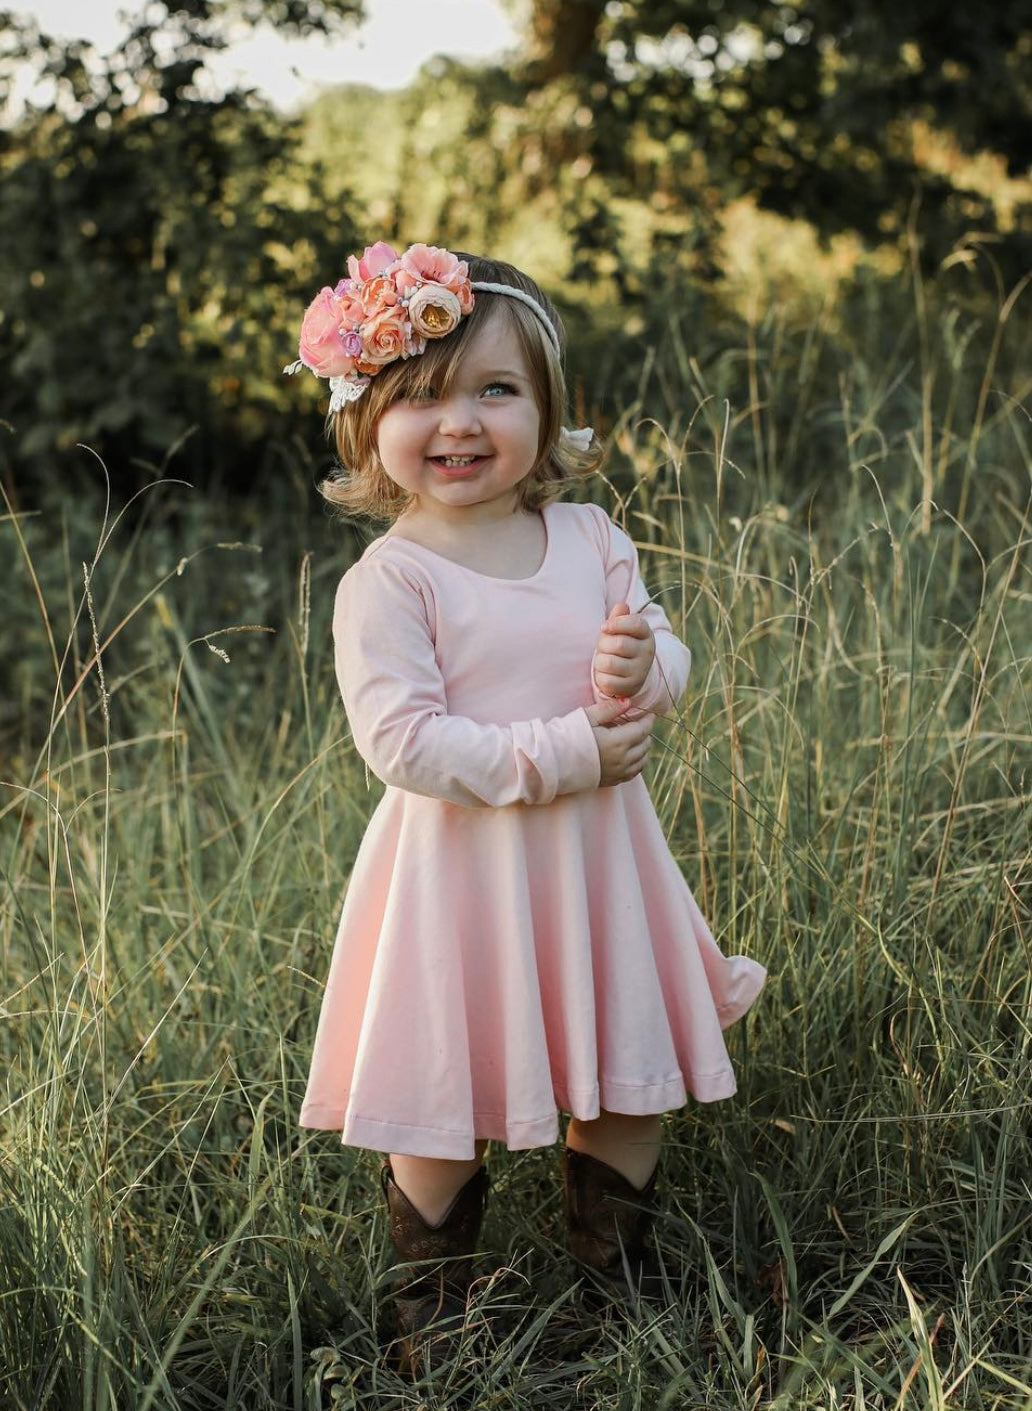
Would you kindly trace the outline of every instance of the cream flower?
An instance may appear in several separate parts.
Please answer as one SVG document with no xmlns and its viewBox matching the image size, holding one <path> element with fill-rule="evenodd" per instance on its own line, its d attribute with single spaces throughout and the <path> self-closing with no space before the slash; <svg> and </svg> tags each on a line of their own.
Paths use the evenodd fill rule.
<svg viewBox="0 0 1032 1411">
<path fill-rule="evenodd" d="M 410 297 L 407 308 L 408 316 L 414 332 L 428 338 L 441 338 L 451 332 L 460 322 L 462 311 L 459 297 L 448 288 L 436 283 L 423 283 Z"/>
</svg>

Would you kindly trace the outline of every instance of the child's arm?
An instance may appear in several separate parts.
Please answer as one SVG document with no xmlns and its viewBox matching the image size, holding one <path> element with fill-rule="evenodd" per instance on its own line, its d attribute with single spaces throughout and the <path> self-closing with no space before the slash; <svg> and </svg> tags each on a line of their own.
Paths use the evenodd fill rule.
<svg viewBox="0 0 1032 1411">
<path fill-rule="evenodd" d="M 606 617 L 591 665 L 596 698 L 626 697 L 634 708 L 663 714 L 678 703 L 687 685 L 691 663 L 690 650 L 676 637 L 662 607 L 650 599 L 639 573 L 637 552 L 629 536 L 609 519 L 601 509 L 589 507 L 602 533 L 606 575 Z"/>
<path fill-rule="evenodd" d="M 623 708 L 610 700 L 548 720 L 531 720 L 506 726 L 483 724 L 448 713 L 447 699 L 420 590 L 397 565 L 375 558 L 358 564 L 340 583 L 334 613 L 334 638 L 337 675 L 356 746 L 376 776 L 390 785 L 466 806 L 502 806 L 514 803 L 547 804 L 557 796 L 619 782 L 641 772 L 651 719 L 614 724 Z"/>
</svg>

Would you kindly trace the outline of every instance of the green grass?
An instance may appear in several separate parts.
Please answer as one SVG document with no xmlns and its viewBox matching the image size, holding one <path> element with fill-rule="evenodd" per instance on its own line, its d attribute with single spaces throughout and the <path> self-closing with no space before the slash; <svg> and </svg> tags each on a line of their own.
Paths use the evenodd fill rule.
<svg viewBox="0 0 1032 1411">
<path fill-rule="evenodd" d="M 682 716 L 664 724 L 651 767 L 652 790 L 673 847 L 724 947 L 766 962 L 772 979 L 750 1018 L 730 1033 L 740 1095 L 669 1118 L 661 1237 L 674 1299 L 668 1310 L 600 1324 L 583 1311 L 564 1254 L 554 1152 L 495 1153 L 480 1302 L 466 1353 L 417 1388 L 400 1382 L 383 1356 L 382 1302 L 389 1267 L 373 1157 L 295 1127 L 324 972 L 350 863 L 374 799 L 338 706 L 327 637 L 332 588 L 356 541 L 311 508 L 307 471 L 241 507 L 214 503 L 176 483 L 157 483 L 109 524 L 86 497 L 0 522 L 9 575 L 0 807 L 0 1057 L 0 1405 L 44 1411 L 453 1407 L 705 1408 L 709 1411 L 1012 1411 L 1032 1409 L 1032 956 L 1030 950 L 1029 440 L 1021 403 L 959 359 L 931 386 L 928 367 L 856 365 L 836 401 L 803 407 L 813 329 L 792 350 L 778 334 L 750 355 L 752 394 L 725 407 L 721 358 L 663 365 L 672 410 L 660 425 L 630 406 L 617 426 L 610 481 L 596 492 L 643 545 L 647 575 L 693 648 L 696 669 Z M 828 446 L 827 482 L 803 491 L 781 466 L 784 417 Z M 960 378 L 980 419 L 954 416 Z"/>
</svg>

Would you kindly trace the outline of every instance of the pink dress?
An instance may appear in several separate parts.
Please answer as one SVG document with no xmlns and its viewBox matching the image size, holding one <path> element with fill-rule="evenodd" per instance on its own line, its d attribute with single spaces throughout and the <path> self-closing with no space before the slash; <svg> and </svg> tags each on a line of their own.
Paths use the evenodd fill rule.
<svg viewBox="0 0 1032 1411">
<path fill-rule="evenodd" d="M 551 1144 L 558 1136 L 557 1107 L 587 1120 L 607 1109 L 630 1114 L 660 1113 L 683 1106 L 688 1091 L 703 1102 L 726 1098 L 736 1089 L 721 1030 L 745 1013 L 764 983 L 765 970 L 750 958 L 722 956 L 669 849 L 642 778 L 600 789 L 598 752 L 584 708 L 593 702 L 592 655 L 603 621 L 620 600 L 645 613 L 656 637 L 656 662 L 634 705 L 669 711 L 685 689 L 691 657 L 641 583 L 631 540 L 598 507 L 555 503 L 544 510 L 547 552 L 534 576 L 516 581 L 486 577 L 395 535 L 376 540 L 338 586 L 334 622 L 337 673 L 356 747 L 386 788 L 361 843 L 347 892 L 322 1006 L 301 1125 L 342 1130 L 343 1142 L 402 1154 L 468 1159 L 476 1138 L 495 1138 L 516 1149 Z"/>
</svg>

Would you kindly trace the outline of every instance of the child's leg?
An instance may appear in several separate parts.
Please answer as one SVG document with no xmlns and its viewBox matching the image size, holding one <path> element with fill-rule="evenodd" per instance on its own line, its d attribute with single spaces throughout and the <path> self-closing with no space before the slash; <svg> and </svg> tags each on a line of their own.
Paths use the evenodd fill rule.
<svg viewBox="0 0 1032 1411">
<path fill-rule="evenodd" d="M 454 1334 L 461 1325 L 473 1275 L 473 1263 L 487 1191 L 487 1178 L 480 1165 L 486 1142 L 477 1142 L 473 1159 L 461 1161 L 392 1155 L 384 1165 L 381 1176 L 386 1201 L 391 1242 L 402 1264 L 414 1267 L 400 1275 L 394 1289 L 398 1362 L 403 1375 L 418 1376 L 425 1368 L 427 1357 L 439 1358 L 447 1354 Z"/>
<path fill-rule="evenodd" d="M 661 1135 L 661 1116 L 633 1116 L 604 1111 L 593 1121 L 570 1120 L 563 1163 L 565 1200 L 571 1253 L 575 1261 L 600 1281 L 605 1297 L 615 1296 L 629 1278 L 630 1290 L 637 1296 L 648 1298 L 662 1296 L 662 1284 L 649 1237 L 656 1208 L 656 1173 Z"/>
<path fill-rule="evenodd" d="M 428 1226 L 435 1226 L 446 1213 L 459 1192 L 468 1182 L 480 1167 L 487 1141 L 478 1141 L 475 1145 L 476 1156 L 467 1161 L 397 1155 L 392 1155 L 389 1159 L 395 1182 Z"/>
<path fill-rule="evenodd" d="M 658 1115 L 635 1116 L 603 1111 L 597 1119 L 587 1121 L 571 1118 L 567 1132 L 567 1146 L 602 1162 L 622 1175 L 639 1191 L 644 1189 L 657 1165 L 661 1139 L 662 1118 Z"/>
</svg>

